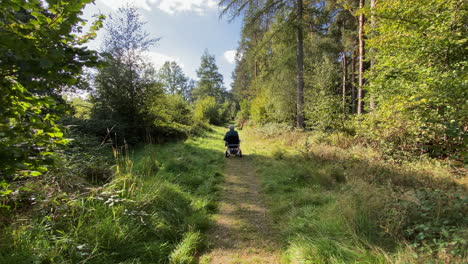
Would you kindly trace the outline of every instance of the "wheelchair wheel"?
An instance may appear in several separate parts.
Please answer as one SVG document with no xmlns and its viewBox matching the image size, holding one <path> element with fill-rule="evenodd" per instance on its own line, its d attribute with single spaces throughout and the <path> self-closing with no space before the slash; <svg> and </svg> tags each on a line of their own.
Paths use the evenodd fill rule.
<svg viewBox="0 0 468 264">
<path fill-rule="evenodd" d="M 239 151 L 239 157 L 242 158 L 242 153 L 243 152 Z"/>
<path fill-rule="evenodd" d="M 225 151 L 225 158 L 228 158 L 229 155 L 227 151 Z"/>
</svg>

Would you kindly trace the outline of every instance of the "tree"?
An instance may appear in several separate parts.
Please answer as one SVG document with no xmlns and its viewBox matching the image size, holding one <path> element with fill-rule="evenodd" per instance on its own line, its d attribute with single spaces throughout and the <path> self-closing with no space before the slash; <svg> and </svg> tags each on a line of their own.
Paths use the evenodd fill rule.
<svg viewBox="0 0 468 264">
<path fill-rule="evenodd" d="M 375 12 L 376 4 L 377 0 L 371 0 L 370 6 L 371 10 L 371 31 L 369 35 L 372 35 L 370 36 L 371 38 L 374 33 L 374 32 L 376 25 L 376 21 Z M 374 95 L 371 94 L 370 99 L 369 105 L 371 110 L 374 110 L 375 108 L 375 100 Z M 375 62 L 376 61 L 372 60 L 370 62 L 370 67 L 372 68 Z M 371 49 L 370 52 L 371 53 L 375 52 Z"/>
<path fill-rule="evenodd" d="M 159 40 L 156 38 L 151 38 L 148 33 L 144 30 L 144 25 L 136 8 L 127 5 L 127 7 L 118 9 L 116 16 L 110 16 L 109 22 L 106 26 L 106 34 L 103 47 L 106 66 L 99 69 L 95 82 L 96 89 L 92 95 L 92 99 L 95 105 L 93 112 L 94 117 L 99 119 L 108 120 L 117 125 L 117 129 L 120 129 L 122 136 L 127 138 L 127 142 L 131 137 L 133 142 L 145 138 L 148 124 L 145 123 L 140 111 L 145 107 L 144 103 L 146 95 L 155 87 L 156 77 L 156 73 L 152 65 L 145 62 L 143 52 L 147 50 Z M 105 134 L 105 127 L 103 131 Z"/>
<path fill-rule="evenodd" d="M 282 0 L 276 1 L 268 0 L 260 3 L 254 0 L 221 0 L 219 5 L 224 7 L 223 14 L 230 13 L 233 18 L 242 14 L 245 9 L 250 6 L 258 7 L 252 16 L 250 21 L 248 21 L 248 25 L 254 24 L 259 19 L 284 8 L 289 9 L 295 9 L 295 14 L 297 42 L 296 62 L 297 66 L 296 73 L 297 73 L 296 110 L 296 123 L 297 127 L 304 127 L 304 116 L 303 109 L 304 95 L 303 97 L 304 89 L 304 61 L 303 38 L 303 0 Z"/>
<path fill-rule="evenodd" d="M 467 54 L 466 43 L 466 25 L 467 13 L 463 11 L 464 1 L 454 0 L 425 0 L 417 1 L 389 0 L 380 2 L 371 10 L 378 21 L 367 41 L 373 66 L 368 73 L 368 91 L 375 98 L 376 108 L 369 117 L 368 124 L 363 127 L 362 135 L 373 141 L 388 145 L 390 150 L 396 149 L 439 156 L 451 155 L 461 149 L 466 139 L 466 100 L 467 96 L 466 81 Z"/>
<path fill-rule="evenodd" d="M 196 81 L 192 79 L 189 79 L 189 81 L 185 83 L 185 84 L 182 88 L 181 96 L 188 102 L 193 103 L 194 100 L 193 95 L 193 90 L 195 89 L 196 85 Z"/>
<path fill-rule="evenodd" d="M 303 8 L 303 0 L 296 0 L 297 9 L 296 13 L 297 19 L 297 30 L 296 28 L 297 36 L 297 112 L 296 116 L 297 120 L 296 127 L 303 128 L 304 126 L 304 111 L 303 107 L 304 101 L 304 59 L 303 36 L 303 14 L 302 16 Z"/>
<path fill-rule="evenodd" d="M 359 50 L 359 57 L 358 80 L 358 93 L 357 97 L 358 101 L 357 112 L 358 115 L 362 114 L 364 109 L 364 101 L 363 103 L 364 96 L 364 92 L 363 88 L 365 80 L 364 81 L 365 59 L 365 50 L 364 31 L 365 15 L 363 10 L 365 6 L 365 0 L 359 0 L 359 4 L 360 12 L 359 17 L 358 36 L 359 46 L 358 44 Z"/>
<path fill-rule="evenodd" d="M 217 103 L 222 103 L 224 100 L 224 95 L 225 89 L 223 85 L 223 76 L 218 72 L 218 68 L 216 64 L 215 57 L 209 54 L 206 49 L 201 58 L 201 62 L 200 66 L 197 71 L 197 75 L 199 79 L 197 85 L 193 91 L 193 96 L 195 100 L 198 100 L 208 96 L 215 98 Z"/>
<path fill-rule="evenodd" d="M 80 82 L 84 66 L 92 67 L 98 65 L 98 54 L 82 45 L 95 37 L 95 31 L 100 28 L 104 17 L 100 16 L 91 26 L 89 31 L 81 36 L 77 36 L 74 32 L 81 32 L 86 22 L 81 17 L 83 8 L 92 0 L 62 1 L 48 1 L 47 9 L 42 1 L 38 0 L 22 1 L 4 0 L 0 6 L 0 52 L 2 56 L 0 60 L 0 128 L 0 196 L 2 195 L 6 184 L 4 180 L 22 176 L 39 175 L 45 172 L 54 163 L 52 158 L 54 147 L 58 144 L 64 144 L 62 129 L 56 122 L 65 111 L 64 102 L 59 96 L 61 92 Z"/>
<path fill-rule="evenodd" d="M 175 62 L 166 61 L 158 72 L 158 79 L 163 85 L 166 92 L 173 95 L 177 93 L 177 94 L 181 94 L 186 93 L 186 89 L 188 86 L 188 79 L 183 72 L 182 68 Z"/>
</svg>

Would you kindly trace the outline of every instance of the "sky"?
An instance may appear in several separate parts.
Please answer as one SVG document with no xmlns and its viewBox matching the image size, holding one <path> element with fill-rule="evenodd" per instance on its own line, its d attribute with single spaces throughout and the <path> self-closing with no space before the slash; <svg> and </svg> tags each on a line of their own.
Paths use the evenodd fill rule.
<svg viewBox="0 0 468 264">
<path fill-rule="evenodd" d="M 93 15 L 101 13 L 106 15 L 115 13 L 117 9 L 129 3 L 138 8 L 143 20 L 147 22 L 145 29 L 153 37 L 162 39 L 148 51 L 148 57 L 158 69 L 166 61 L 176 61 L 182 68 L 187 76 L 196 80 L 196 70 L 200 64 L 200 58 L 205 49 L 215 56 L 219 71 L 223 75 L 226 88 L 230 89 L 232 80 L 231 75 L 235 65 L 235 52 L 240 38 L 241 18 L 229 23 L 226 18 L 219 18 L 219 8 L 216 0 L 96 0 L 94 4 L 87 5 L 84 11 L 84 16 L 90 23 L 93 19 Z M 98 33 L 98 37 L 87 45 L 93 49 L 100 49 L 104 32 L 102 28 Z"/>
</svg>

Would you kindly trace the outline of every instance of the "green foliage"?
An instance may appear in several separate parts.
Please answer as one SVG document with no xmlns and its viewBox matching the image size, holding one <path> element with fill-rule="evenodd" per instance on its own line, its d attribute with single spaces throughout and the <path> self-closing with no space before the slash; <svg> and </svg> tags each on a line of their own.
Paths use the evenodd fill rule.
<svg viewBox="0 0 468 264">
<path fill-rule="evenodd" d="M 268 137 L 277 136 L 293 131 L 293 127 L 289 125 L 285 124 L 277 123 L 267 123 L 267 124 L 257 127 L 257 129 L 256 130 L 260 132 L 264 135 Z"/>
<path fill-rule="evenodd" d="M 0 52 L 2 56 L 0 63 L 0 74 L 2 78 L 0 89 L 2 95 L 0 111 L 0 181 L 9 180 L 16 176 L 37 176 L 47 171 L 53 160 L 52 151 L 56 145 L 65 143 L 61 129 L 56 123 L 60 116 L 66 111 L 63 102 L 60 98 L 59 93 L 80 84 L 84 66 L 96 66 L 98 62 L 97 53 L 79 45 L 84 44 L 95 36 L 95 31 L 101 27 L 102 15 L 91 26 L 88 33 L 78 36 L 72 32 L 82 32 L 85 22 L 81 17 L 82 10 L 90 1 L 86 0 L 69 2 L 50 1 L 45 9 L 43 1 L 36 0 L 30 1 L 2 1 L 0 8 Z"/>
<path fill-rule="evenodd" d="M 185 100 L 190 101 L 192 100 L 192 91 L 194 87 L 193 79 L 190 82 L 183 72 L 181 67 L 175 62 L 171 62 L 167 61 L 163 65 L 158 72 L 158 80 L 162 83 L 166 93 L 172 94 L 178 94 L 182 95 Z"/>
<path fill-rule="evenodd" d="M 374 12 L 379 19 L 373 35 L 369 40 L 369 47 L 377 52 L 371 53 L 374 64 L 369 74 L 369 89 L 375 96 L 379 106 L 375 117 L 396 116 L 390 119 L 371 118 L 371 125 L 367 127 L 368 132 L 383 136 L 395 127 L 400 131 L 395 140 L 388 138 L 388 142 L 397 148 L 418 153 L 428 153 L 434 156 L 446 156 L 461 150 L 466 143 L 466 99 L 467 95 L 466 82 L 466 31 L 465 24 L 467 13 L 463 2 L 455 0 L 447 1 L 438 0 L 410 1 L 393 0 L 380 3 Z M 373 127 L 383 128 L 373 131 Z M 363 133 L 366 138 L 369 133 Z"/>
<path fill-rule="evenodd" d="M 89 98 L 82 99 L 81 97 L 77 96 L 72 96 L 69 102 L 73 108 L 74 112 L 74 117 L 81 119 L 90 119 L 93 106 L 89 99 Z"/>
<path fill-rule="evenodd" d="M 206 97 L 214 97 L 217 103 L 221 103 L 225 100 L 225 96 L 226 92 L 223 83 L 223 79 L 222 75 L 218 72 L 218 68 L 216 64 L 215 56 L 209 54 L 206 49 L 201 58 L 201 63 L 199 68 L 197 71 L 197 75 L 199 79 L 196 86 L 193 91 L 193 96 L 195 100 L 200 100 Z"/>
<path fill-rule="evenodd" d="M 96 36 L 96 32 L 102 25 L 103 16 L 99 16 L 97 20 L 91 25 L 89 31 L 79 36 L 73 32 L 82 32 L 86 22 L 81 16 L 85 5 L 93 1 L 87 0 L 80 0 L 71 2 L 49 1 L 47 9 L 41 0 L 21 1 L 4 0 L 0 8 L 1 19 L 0 23 L 0 35 L 2 59 L 0 63 L 0 75 L 14 78 L 25 87 L 28 91 L 41 94 L 56 95 L 65 89 L 77 84 L 81 81 L 80 75 L 84 66 L 92 67 L 97 65 L 97 53 L 79 45 L 85 44 Z"/>
<path fill-rule="evenodd" d="M 412 241 L 412 246 L 419 249 L 430 253 L 435 252 L 445 252 L 454 256 L 467 257 L 466 250 L 468 246 L 467 236 L 467 232 L 468 221 L 465 216 L 464 212 L 468 211 L 468 203 L 467 198 L 458 194 L 452 194 L 437 190 L 421 189 L 416 192 L 415 197 L 418 201 L 418 205 L 408 200 L 402 205 L 409 215 L 404 226 L 405 236 Z"/>
<path fill-rule="evenodd" d="M 152 125 L 151 130 L 152 130 L 152 134 L 165 137 L 173 138 L 187 135 L 192 124 L 192 112 L 188 103 L 184 100 L 182 96 L 177 94 L 173 95 L 164 94 L 159 92 L 145 98 L 146 102 L 145 110 L 147 109 L 143 116 L 144 116 L 147 123 Z"/>
<path fill-rule="evenodd" d="M 266 123 L 270 121 L 267 110 L 268 99 L 264 93 L 261 92 L 257 94 L 257 96 L 251 101 L 250 106 L 250 115 L 254 123 L 257 124 L 261 125 Z"/>
<path fill-rule="evenodd" d="M 249 120 L 250 118 L 250 102 L 246 100 L 242 100 L 239 105 L 240 109 L 236 114 L 235 120 L 240 127 L 244 126 Z"/>
<path fill-rule="evenodd" d="M 466 80 L 466 4 L 460 0 L 436 0 L 412 1 L 395 0 L 380 2 L 371 7 L 369 1 L 364 1 L 364 8 L 358 8 L 359 1 L 342 0 L 338 1 L 304 1 L 304 20 L 301 25 L 310 31 L 304 37 L 305 100 L 304 109 L 306 128 L 326 132 L 356 132 L 358 141 L 370 144 L 393 156 L 427 154 L 433 157 L 449 157 L 461 160 L 466 158 Z M 242 119 L 246 117 L 261 125 L 271 122 L 294 124 L 296 113 L 297 40 L 293 32 L 299 26 L 291 15 L 292 1 L 280 1 L 269 4 L 244 0 L 226 0 L 224 14 L 234 17 L 244 12 L 244 23 L 234 76 L 233 93 L 238 101 L 247 100 L 249 104 L 241 107 Z M 357 40 L 358 18 L 361 14 L 365 16 L 363 69 L 364 73 L 363 101 L 364 115 L 354 119 L 358 94 L 359 53 Z"/>
<path fill-rule="evenodd" d="M 153 126 L 152 122 L 145 122 L 146 117 L 142 114 L 152 110 L 145 109 L 145 101 L 149 95 L 153 100 L 158 93 L 162 96 L 160 85 L 156 81 L 156 73 L 152 65 L 147 63 L 143 53 L 159 39 L 151 38 L 143 28 L 144 23 L 135 7 L 119 8 L 116 17 L 111 16 L 106 28 L 106 37 L 104 43 L 104 53 L 105 65 L 99 69 L 95 79 L 96 90 L 92 95 L 92 102 L 94 106 L 91 118 L 101 124 L 99 128 L 99 134 L 104 136 L 113 126 L 119 133 L 119 141 L 134 144 L 145 140 L 147 136 L 147 130 Z M 162 127 L 165 121 L 161 120 Z"/>
<path fill-rule="evenodd" d="M 204 98 L 197 101 L 195 106 L 194 113 L 194 117 L 195 119 L 203 122 L 207 122 L 211 124 L 218 124 L 221 122 L 219 108 L 218 104 L 216 103 L 216 99 L 213 97 L 209 97 L 209 96 Z"/>
<path fill-rule="evenodd" d="M 49 166 L 53 164 L 52 151 L 57 144 L 65 144 L 67 141 L 63 138 L 63 134 L 56 122 L 58 116 L 49 112 L 57 109 L 56 101 L 49 97 L 38 97 L 28 92 L 22 85 L 17 82 L 11 81 L 4 81 L 1 86 L 6 88 L 0 100 L 1 105 L 0 110 L 1 121 L 0 126 L 0 167 L 1 165 L 0 175 L 2 180 L 6 179 L 10 180 L 18 176 L 36 176 L 40 175 L 48 170 Z"/>
<path fill-rule="evenodd" d="M 336 64 L 333 63 L 329 57 L 325 56 L 315 62 L 312 62 L 312 66 L 310 74 L 306 74 L 306 82 L 308 87 L 311 87 L 306 91 L 305 108 L 304 110 L 305 114 L 307 127 L 321 131 L 335 131 L 343 128 L 343 121 L 345 118 L 342 106 L 341 97 L 336 94 L 336 87 L 338 87 L 339 81 L 338 70 Z"/>
<path fill-rule="evenodd" d="M 242 106 L 240 111 L 249 111 L 244 115 L 250 117 L 254 123 L 261 124 L 272 122 L 291 124 L 296 124 L 297 104 L 297 37 L 290 33 L 296 31 L 298 24 L 290 14 L 292 5 L 281 5 L 257 3 L 250 2 L 246 12 L 246 22 L 242 34 L 243 38 L 238 51 L 242 55 L 239 59 L 235 72 L 233 91 L 239 100 L 246 99 L 250 101 L 249 108 L 244 110 Z M 308 34 L 304 37 L 305 65 L 305 113 L 308 120 L 308 127 L 314 129 L 331 130 L 342 126 L 342 108 L 338 107 L 340 102 L 339 87 L 339 71 L 335 62 L 340 48 L 336 41 L 339 34 L 334 31 L 326 32 L 319 29 L 319 25 L 330 23 L 336 27 L 333 21 L 333 5 L 315 6 L 313 1 L 309 3 L 304 3 L 307 14 L 303 25 L 310 25 L 314 34 Z M 267 25 L 255 20 L 261 16 L 266 16 L 265 12 L 274 12 Z M 224 1 L 240 8 L 245 1 Z"/>
<path fill-rule="evenodd" d="M 233 102 L 225 101 L 221 106 L 219 110 L 219 118 L 221 122 L 220 126 L 223 123 L 234 120 L 236 113 L 236 106 L 235 102 Z"/>
</svg>

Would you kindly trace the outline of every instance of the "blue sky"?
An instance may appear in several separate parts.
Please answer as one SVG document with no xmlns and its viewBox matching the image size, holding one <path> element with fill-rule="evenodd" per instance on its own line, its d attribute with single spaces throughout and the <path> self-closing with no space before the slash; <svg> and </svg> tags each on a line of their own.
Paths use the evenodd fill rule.
<svg viewBox="0 0 468 264">
<path fill-rule="evenodd" d="M 123 6 L 128 2 L 139 8 L 143 20 L 147 22 L 146 29 L 153 37 L 162 37 L 157 45 L 150 50 L 148 56 L 155 66 L 159 67 L 167 60 L 176 61 L 190 78 L 196 79 L 196 70 L 200 63 L 200 57 L 205 49 L 215 56 L 218 67 L 223 75 L 226 88 L 230 90 L 231 74 L 235 65 L 234 58 L 240 37 L 241 19 L 228 23 L 226 18 L 219 19 L 219 9 L 216 0 L 100 0 L 96 0 L 95 4 L 89 4 L 84 11 L 84 17 L 91 21 L 94 14 L 100 13 L 107 14 L 115 12 L 117 8 Z M 101 45 L 104 30 L 100 30 L 97 39 L 90 43 L 90 48 L 98 49 Z"/>
</svg>

